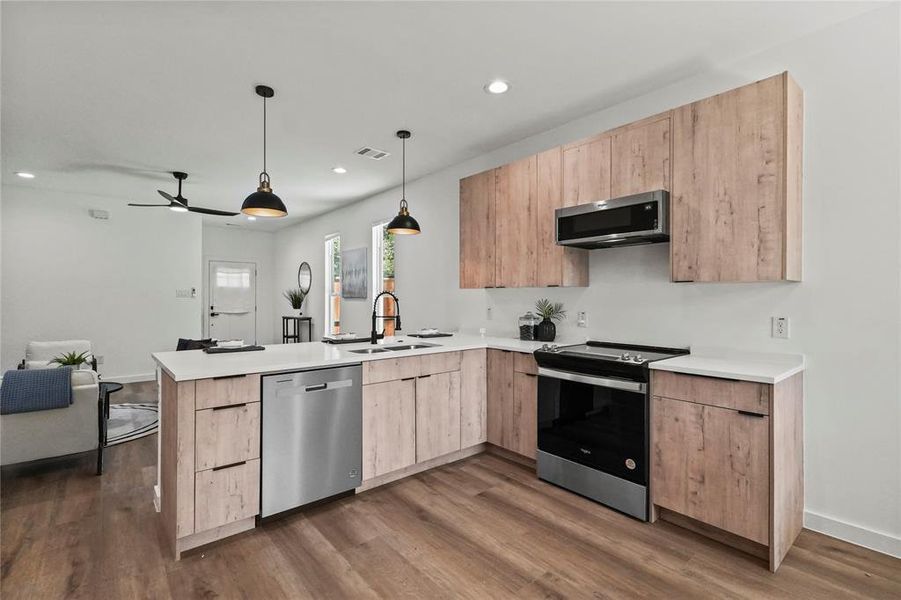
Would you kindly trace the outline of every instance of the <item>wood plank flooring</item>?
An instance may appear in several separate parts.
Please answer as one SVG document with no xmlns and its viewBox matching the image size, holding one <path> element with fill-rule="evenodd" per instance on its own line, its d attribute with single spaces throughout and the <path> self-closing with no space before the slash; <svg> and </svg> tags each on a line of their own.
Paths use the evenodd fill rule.
<svg viewBox="0 0 901 600">
<path fill-rule="evenodd" d="M 644 524 L 535 479 L 529 469 L 495 455 L 483 454 L 285 518 L 187 555 L 178 563 L 165 554 L 150 494 L 155 477 L 156 436 L 109 448 L 106 474 L 99 478 L 92 474 L 93 455 L 31 470 L 4 469 L 0 497 L 0 533 L 2 540 L 0 595 L 4 600 L 46 598 L 475 598 L 901 598 L 901 561 L 814 533 L 804 530 L 777 574 L 768 573 L 763 562 L 666 523 Z"/>
</svg>

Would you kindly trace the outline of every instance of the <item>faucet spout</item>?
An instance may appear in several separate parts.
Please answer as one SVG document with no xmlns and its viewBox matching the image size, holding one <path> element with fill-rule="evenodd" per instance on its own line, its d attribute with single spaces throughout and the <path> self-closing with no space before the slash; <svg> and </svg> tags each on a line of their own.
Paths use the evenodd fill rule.
<svg viewBox="0 0 901 600">
<path fill-rule="evenodd" d="M 394 321 L 396 330 L 402 330 L 399 305 L 399 301 L 395 294 L 386 290 L 379 293 L 375 298 L 373 304 L 373 308 L 371 322 L 371 333 L 370 338 L 371 344 L 377 344 L 378 340 L 384 338 L 384 332 L 378 333 L 376 329 L 378 318 L 389 319 Z M 396 315 L 377 315 L 378 302 L 381 297 L 386 295 L 393 298 L 396 308 Z"/>
</svg>

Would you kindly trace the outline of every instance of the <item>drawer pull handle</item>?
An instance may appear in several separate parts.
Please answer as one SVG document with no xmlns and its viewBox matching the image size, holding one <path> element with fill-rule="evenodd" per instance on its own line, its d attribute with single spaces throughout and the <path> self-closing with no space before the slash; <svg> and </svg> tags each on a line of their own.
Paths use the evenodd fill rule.
<svg viewBox="0 0 901 600">
<path fill-rule="evenodd" d="M 231 375 L 225 376 L 213 377 L 213 380 L 234 379 L 247 377 L 247 374 L 239 374 L 237 375 Z"/>
<path fill-rule="evenodd" d="M 327 388 L 328 387 L 328 383 L 320 383 L 322 384 L 318 384 L 304 387 L 306 392 L 311 392 L 323 390 Z"/>
<path fill-rule="evenodd" d="M 213 407 L 212 410 L 215 411 L 225 410 L 230 409 L 234 409 L 244 407 L 248 404 L 246 403 L 239 403 L 241 404 L 237 404 L 225 406 L 221 406 Z"/>
<path fill-rule="evenodd" d="M 426 378 L 431 377 L 431 374 L 426 374 L 428 375 L 421 375 L 420 378 Z"/>
<path fill-rule="evenodd" d="M 738 412 L 739 414 L 751 417 L 762 418 L 766 416 L 766 415 L 749 411 L 739 410 Z"/>
<path fill-rule="evenodd" d="M 216 467 L 215 467 L 211 470 L 216 471 L 226 469 L 246 464 L 247 461 L 241 461 L 239 462 L 233 463 Z"/>
<path fill-rule="evenodd" d="M 404 378 L 400 380 L 402 381 L 410 381 L 415 379 L 415 377 L 408 377 L 410 378 Z"/>
<path fill-rule="evenodd" d="M 537 374 L 533 373 L 522 373 L 525 375 L 531 377 L 537 377 Z"/>
</svg>

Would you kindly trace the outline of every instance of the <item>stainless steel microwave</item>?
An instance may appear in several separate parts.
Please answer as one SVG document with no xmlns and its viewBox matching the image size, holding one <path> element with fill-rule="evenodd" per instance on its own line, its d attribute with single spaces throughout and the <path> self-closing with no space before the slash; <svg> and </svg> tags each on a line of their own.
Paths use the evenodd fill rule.
<svg viewBox="0 0 901 600">
<path fill-rule="evenodd" d="M 570 207 L 556 209 L 556 244 L 590 249 L 665 242 L 669 241 L 669 193 L 663 189 L 644 193 Z"/>
</svg>

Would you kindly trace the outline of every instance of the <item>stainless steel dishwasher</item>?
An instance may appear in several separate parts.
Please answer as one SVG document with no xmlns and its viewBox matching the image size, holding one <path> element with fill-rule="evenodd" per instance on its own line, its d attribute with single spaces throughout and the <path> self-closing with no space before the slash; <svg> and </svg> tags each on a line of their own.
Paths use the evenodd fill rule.
<svg viewBox="0 0 901 600">
<path fill-rule="evenodd" d="M 261 517 L 265 517 L 351 490 L 362 484 L 362 369 L 360 364 L 340 367 L 264 376 L 262 386 L 262 463 Z"/>
</svg>

